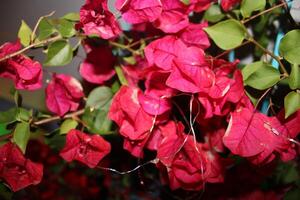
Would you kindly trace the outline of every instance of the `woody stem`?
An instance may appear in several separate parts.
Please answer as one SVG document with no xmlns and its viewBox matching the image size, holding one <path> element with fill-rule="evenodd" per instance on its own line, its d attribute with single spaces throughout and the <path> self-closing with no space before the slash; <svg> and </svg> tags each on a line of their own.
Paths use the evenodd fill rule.
<svg viewBox="0 0 300 200">
<path fill-rule="evenodd" d="M 38 46 L 47 44 L 48 43 L 56 41 L 61 39 L 61 37 L 62 36 L 58 35 L 57 36 L 44 40 L 34 43 L 22 49 L 11 54 L 9 54 L 1 58 L 0 57 L 0 62 L 1 62 L 8 59 L 23 53 L 24 52 L 30 49 Z"/>
<path fill-rule="evenodd" d="M 33 126 L 34 125 L 38 126 L 41 125 L 55 121 L 62 119 L 75 118 L 78 116 L 82 115 L 85 111 L 85 109 L 81 109 L 81 110 L 76 111 L 68 114 L 63 117 L 57 116 L 53 116 L 48 118 L 33 122 Z"/>
</svg>

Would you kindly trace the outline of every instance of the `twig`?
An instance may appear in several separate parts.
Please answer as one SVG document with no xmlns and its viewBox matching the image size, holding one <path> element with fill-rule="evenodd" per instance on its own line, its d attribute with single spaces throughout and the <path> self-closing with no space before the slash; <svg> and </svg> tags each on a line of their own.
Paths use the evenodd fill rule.
<svg viewBox="0 0 300 200">
<path fill-rule="evenodd" d="M 34 122 L 33 121 L 33 125 L 39 126 L 40 125 L 48 123 L 62 119 L 74 118 L 81 115 L 85 112 L 85 109 L 80 109 L 82 110 L 79 110 L 75 112 L 70 113 L 66 115 L 63 117 L 58 116 L 54 116 L 44 119 Z"/>
<path fill-rule="evenodd" d="M 1 58 L 0 57 L 0 62 L 1 62 L 8 59 L 23 53 L 24 52 L 28 50 L 37 46 L 43 45 L 48 43 L 56 41 L 62 38 L 60 37 L 62 36 L 58 35 L 57 36 L 41 41 L 38 42 L 30 45 L 20 50 L 8 55 Z"/>
<path fill-rule="evenodd" d="M 44 18 L 49 17 L 53 15 L 54 15 L 55 11 L 52 11 L 52 12 L 46 15 L 40 17 L 37 22 L 32 32 L 30 40 L 30 44 L 34 42 L 35 38 L 34 39 L 37 30 L 40 23 Z"/>
<path fill-rule="evenodd" d="M 260 44 L 252 38 L 247 39 L 254 44 L 264 52 L 269 55 L 273 58 L 279 63 L 280 67 L 282 70 L 284 74 L 283 75 L 284 77 L 288 77 L 289 75 L 287 71 L 282 63 L 280 58 L 267 49 L 265 48 Z"/>
<path fill-rule="evenodd" d="M 238 46 L 232 49 L 227 50 L 216 56 L 215 57 L 216 59 L 221 57 L 227 54 L 231 51 L 246 45 L 250 43 L 252 43 L 248 40 L 244 42 Z"/>
<path fill-rule="evenodd" d="M 133 54 L 135 55 L 139 55 L 139 53 L 138 53 L 133 49 L 127 45 L 121 44 L 116 42 L 110 41 L 109 40 L 109 44 L 116 47 L 123 49 L 125 49 L 129 51 Z"/>
<path fill-rule="evenodd" d="M 282 2 L 284 3 L 281 3 L 275 6 L 265 10 L 255 15 L 254 15 L 247 19 L 243 20 L 241 20 L 241 23 L 245 24 L 246 23 L 247 23 L 252 20 L 256 18 L 269 12 L 270 12 L 275 9 L 286 5 L 286 2 Z"/>
</svg>

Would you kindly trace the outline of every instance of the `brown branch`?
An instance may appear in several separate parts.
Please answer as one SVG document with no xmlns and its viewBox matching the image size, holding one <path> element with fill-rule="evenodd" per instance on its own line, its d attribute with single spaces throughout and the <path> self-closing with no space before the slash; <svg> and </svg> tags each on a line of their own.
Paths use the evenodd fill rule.
<svg viewBox="0 0 300 200">
<path fill-rule="evenodd" d="M 284 74 L 283 75 L 284 77 L 288 77 L 289 75 L 287 71 L 282 63 L 280 58 L 267 49 L 265 48 L 260 44 L 252 38 L 249 38 L 250 43 L 251 42 L 259 48 L 264 52 L 269 55 L 273 58 L 279 63 L 280 67 L 282 70 Z"/>
<path fill-rule="evenodd" d="M 52 11 L 52 12 L 46 15 L 40 17 L 37 22 L 32 32 L 30 39 L 30 43 L 33 43 L 35 39 L 35 37 L 34 39 L 37 30 L 40 23 L 43 19 L 51 16 L 54 15 L 55 11 Z"/>
<path fill-rule="evenodd" d="M 250 43 L 250 41 L 248 40 L 244 42 L 238 46 L 234 48 L 227 50 L 216 56 L 214 57 L 217 59 L 227 54 L 231 51 L 246 45 Z"/>
<path fill-rule="evenodd" d="M 252 20 L 260 16 L 272 11 L 273 10 L 280 7 L 286 6 L 286 2 L 282 2 L 284 3 L 281 3 L 277 5 L 263 11 L 255 15 L 254 15 L 247 19 L 241 21 L 241 23 L 245 24 L 246 23 L 247 23 Z"/>
<path fill-rule="evenodd" d="M 1 58 L 0 57 L 0 62 L 4 61 L 5 60 L 9 59 L 20 54 L 21 54 L 26 51 L 30 49 L 38 46 L 47 44 L 48 43 L 56 41 L 62 38 L 60 37 L 62 36 L 58 35 L 57 36 L 41 41 L 37 42 L 26 47 L 22 49 L 11 54 L 9 54 Z"/>
<path fill-rule="evenodd" d="M 44 119 L 34 122 L 33 121 L 33 125 L 34 125 L 38 126 L 41 125 L 55 121 L 62 119 L 74 118 L 81 115 L 85 112 L 85 109 L 81 109 L 81 110 L 76 111 L 68 114 L 62 117 L 58 116 L 54 116 Z"/>
</svg>

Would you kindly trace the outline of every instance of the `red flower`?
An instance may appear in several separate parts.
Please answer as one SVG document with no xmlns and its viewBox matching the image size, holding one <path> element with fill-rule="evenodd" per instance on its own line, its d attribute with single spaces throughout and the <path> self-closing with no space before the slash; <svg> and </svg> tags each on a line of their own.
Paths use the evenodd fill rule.
<svg viewBox="0 0 300 200">
<path fill-rule="evenodd" d="M 95 34 L 104 39 L 109 39 L 117 37 L 121 32 L 118 22 L 117 22 L 115 17 L 108 9 L 107 4 L 107 0 L 87 0 L 85 6 L 84 4 L 80 10 L 80 22 L 78 25 L 80 29 L 81 27 L 86 35 L 91 35 Z"/>
<path fill-rule="evenodd" d="M 204 31 L 203 28 L 207 27 L 209 23 L 205 22 L 204 23 L 196 24 L 191 23 L 184 29 L 180 32 L 178 34 L 182 41 L 189 46 L 194 46 L 199 47 L 203 49 L 207 49 L 210 45 L 210 43 L 209 39 L 207 35 Z"/>
<path fill-rule="evenodd" d="M 68 112 L 71 111 L 76 111 L 78 108 L 82 97 L 84 96 L 82 87 L 80 83 L 74 78 L 68 75 L 61 74 L 59 75 L 54 74 L 51 81 L 48 85 L 46 89 L 46 104 L 48 108 L 51 112 L 55 113 L 60 116 L 62 116 Z"/>
<path fill-rule="evenodd" d="M 63 149 L 61 150 L 60 155 L 64 159 L 68 162 L 75 160 L 79 161 L 83 163 L 89 167 L 92 168 L 96 167 L 101 160 L 110 152 L 111 148 L 110 144 L 106 141 L 99 135 L 88 135 L 84 133 L 74 129 L 73 129 L 68 132 L 68 133 L 66 137 L 66 143 Z"/>
<path fill-rule="evenodd" d="M 237 4 L 240 3 L 241 0 L 221 0 L 221 6 L 224 11 L 228 11 Z"/>
<path fill-rule="evenodd" d="M 267 163 L 273 160 L 276 156 L 278 153 L 284 161 L 293 159 L 296 153 L 294 149 L 292 149 L 292 145 L 289 139 L 290 137 L 289 132 L 283 124 L 275 117 L 269 117 L 261 113 L 258 113 L 253 110 L 250 110 L 246 108 L 242 108 L 232 113 L 230 121 L 228 127 L 224 136 L 223 141 L 226 147 L 229 148 L 232 153 L 239 155 L 243 157 L 247 157 L 250 161 L 256 164 Z"/>
<path fill-rule="evenodd" d="M 110 48 L 106 46 L 103 46 L 95 47 L 87 44 L 84 46 L 87 53 L 87 57 L 84 61 L 80 66 L 80 70 L 79 70 L 82 77 L 89 82 L 97 84 L 102 84 L 106 81 L 110 79 L 114 76 L 115 72 L 113 68 L 115 60 L 115 59 Z"/>
<path fill-rule="evenodd" d="M 30 185 L 34 185 L 39 184 L 42 178 L 43 174 L 43 164 L 35 163 L 30 160 L 25 158 L 20 149 L 13 143 L 10 142 L 0 147 L 0 178 L 5 180 L 9 185 L 12 189 L 15 192 L 24 188 Z"/>
<path fill-rule="evenodd" d="M 182 51 L 186 49 L 186 45 L 179 39 L 177 37 L 168 35 L 162 38 L 156 40 L 150 43 L 145 49 L 145 55 L 148 62 L 150 66 L 154 65 L 154 64 L 158 67 L 165 70 L 171 70 L 172 68 L 173 63 L 173 59 L 176 58 L 180 51 Z"/>
<path fill-rule="evenodd" d="M 23 54 L 18 55 L 3 61 L 0 64 L 0 77 L 13 79 L 16 89 L 34 90 L 38 89 L 42 87 L 42 67 L 40 63 L 31 59 Z M 0 58 L 2 58 L 21 49 L 21 45 L 19 41 L 15 43 L 6 43 L 0 47 Z"/>
<path fill-rule="evenodd" d="M 164 136 L 161 143 L 158 148 L 157 158 L 158 158 L 160 162 L 158 166 L 162 171 L 162 178 L 164 182 L 168 182 L 173 190 L 180 188 L 187 190 L 197 190 L 202 189 L 206 181 L 211 183 L 223 181 L 222 169 L 221 164 L 217 156 L 209 151 L 205 151 L 200 143 L 197 143 L 192 136 L 183 134 L 183 130 L 184 128 L 182 124 L 175 124 L 174 122 L 170 122 L 165 128 L 162 132 Z"/>
<path fill-rule="evenodd" d="M 136 24 L 146 22 L 152 22 L 157 19 L 160 15 L 162 11 L 162 4 L 160 0 L 117 0 L 116 3 L 116 7 L 122 14 L 123 19 L 129 23 Z"/>
<path fill-rule="evenodd" d="M 109 118 L 116 122 L 120 128 L 119 132 L 125 138 L 124 143 L 124 149 L 128 150 L 131 154 L 137 157 L 143 157 L 143 148 L 146 147 L 149 149 L 154 150 L 160 136 L 160 131 L 156 127 L 160 122 L 166 118 L 166 115 L 161 115 L 156 117 L 145 112 L 139 101 L 139 95 L 141 92 L 138 88 L 123 86 L 114 97 L 109 113 Z"/>
<path fill-rule="evenodd" d="M 189 21 L 188 18 L 188 14 L 186 13 L 189 7 L 185 5 L 181 2 L 177 0 L 161 0 L 162 6 L 162 12 L 159 18 L 155 21 L 154 20 L 154 25 L 155 27 L 160 29 L 166 33 L 176 33 L 181 30 L 188 26 Z"/>
</svg>

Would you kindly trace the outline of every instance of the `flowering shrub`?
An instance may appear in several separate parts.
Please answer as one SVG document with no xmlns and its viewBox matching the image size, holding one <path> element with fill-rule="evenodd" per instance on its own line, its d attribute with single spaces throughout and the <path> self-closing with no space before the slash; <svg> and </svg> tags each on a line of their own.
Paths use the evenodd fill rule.
<svg viewBox="0 0 300 200">
<path fill-rule="evenodd" d="M 23 21 L 15 42 L 7 42 L 0 47 L 0 77 L 10 79 L 16 84 L 13 93 L 17 106 L 0 113 L 0 136 L 2 145 L 0 149 L 0 177 L 4 185 L 16 193 L 16 198 L 67 199 L 79 195 L 81 199 L 104 197 L 132 199 L 132 194 L 150 199 L 158 198 L 173 199 L 180 197 L 214 199 L 295 199 L 300 196 L 299 181 L 300 85 L 300 34 L 299 25 L 289 14 L 290 2 L 270 0 L 118 0 L 114 3 L 118 13 L 131 27 L 128 31 L 122 30 L 117 17 L 109 10 L 107 0 L 87 0 L 78 13 L 69 13 L 57 20 L 52 17 L 53 13 L 40 18 L 33 30 Z M 48 111 L 24 108 L 18 90 L 32 90 L 45 89 L 45 100 Z M 78 69 L 83 80 L 78 80 L 70 75 L 47 72 L 47 67 L 68 65 L 76 55 L 81 47 L 86 53 Z M 29 56 L 31 49 L 43 49 L 47 59 L 42 63 Z M 140 183 L 128 183 L 127 174 L 134 174 L 138 169 Z M 151 194 L 139 190 L 140 185 L 155 188 Z M 1 187 L 1 197 L 7 198 L 7 188 Z M 134 158 L 139 161 L 134 167 L 127 161 Z M 113 177 L 115 173 L 125 180 L 118 181 Z M 148 171 L 141 168 L 149 165 L 154 167 Z M 282 39 L 273 35 L 285 33 Z M 119 194 L 113 190 L 121 186 Z M 138 184 L 136 191 L 131 188 Z"/>
</svg>

